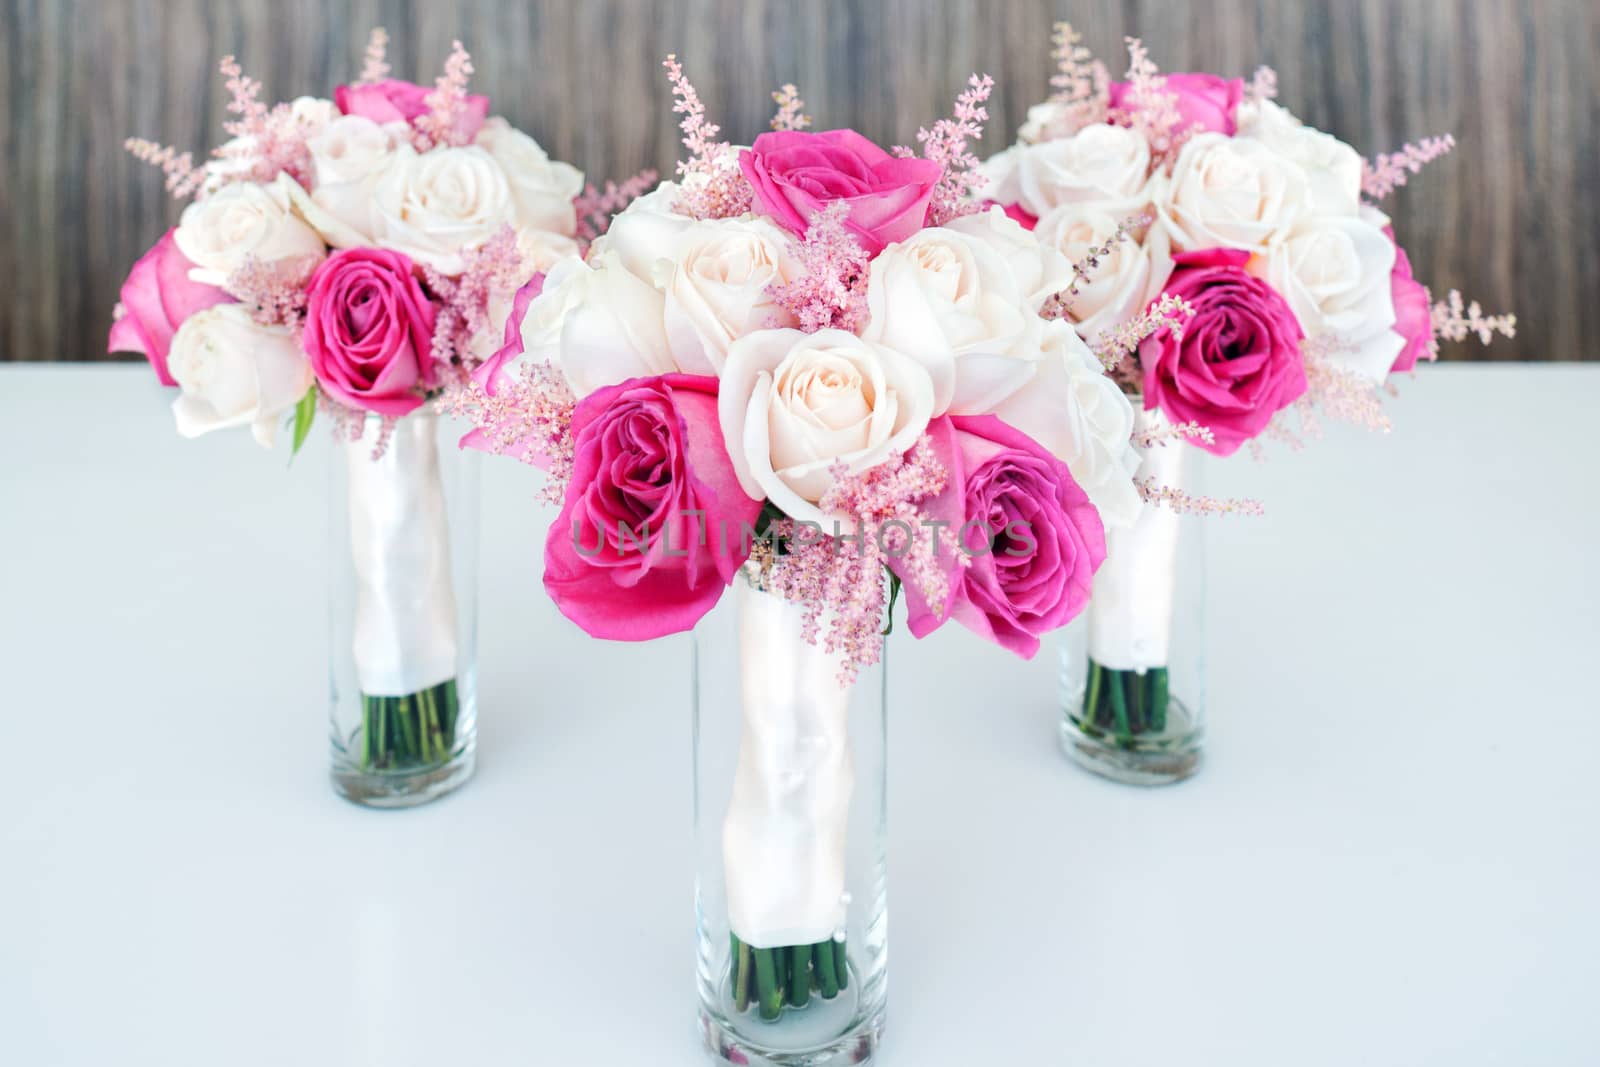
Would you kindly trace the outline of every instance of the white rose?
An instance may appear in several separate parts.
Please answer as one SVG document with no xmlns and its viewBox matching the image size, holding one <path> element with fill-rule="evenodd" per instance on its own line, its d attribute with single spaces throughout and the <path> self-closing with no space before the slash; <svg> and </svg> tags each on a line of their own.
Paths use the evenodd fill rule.
<svg viewBox="0 0 1600 1067">
<path fill-rule="evenodd" d="M 1001 207 L 992 204 L 987 210 L 949 220 L 943 227 L 980 239 L 995 248 L 1008 262 L 1024 295 L 1025 303 L 1037 312 L 1049 297 L 1059 292 L 1069 284 L 1072 276 L 1072 261 L 1005 213 Z"/>
<path fill-rule="evenodd" d="M 548 272 L 561 260 L 579 256 L 580 250 L 576 240 L 564 235 L 542 230 L 518 229 L 516 233 L 518 250 L 527 268 L 534 272 Z"/>
<path fill-rule="evenodd" d="M 871 263 L 867 291 L 869 321 L 861 336 L 910 356 L 926 368 L 934 386 L 934 413 L 976 414 L 985 412 L 1029 377 L 1031 369 L 1013 354 L 1033 347 L 1031 340 L 1041 321 L 1029 303 L 1008 257 L 986 239 L 950 226 L 921 229 L 905 241 L 889 244 Z"/>
<path fill-rule="evenodd" d="M 1396 257 L 1394 246 L 1382 229 L 1388 219 L 1372 209 L 1367 217 L 1336 216 L 1318 219 L 1302 225 L 1264 261 L 1252 260 L 1250 267 L 1285 297 L 1308 338 L 1330 332 L 1341 344 L 1331 358 L 1381 385 L 1404 343 L 1391 328 L 1397 320 L 1391 292 L 1391 275 Z"/>
<path fill-rule="evenodd" d="M 410 145 L 400 144 L 393 164 L 383 172 L 374 189 L 377 225 L 374 237 L 378 245 L 401 251 L 415 261 L 449 275 L 459 274 L 464 267 L 460 252 L 479 247 L 502 227 L 516 224 L 516 210 L 509 181 L 502 167 L 485 149 L 475 146 L 438 148 L 419 155 Z"/>
<path fill-rule="evenodd" d="M 1030 146 L 1026 144 L 1014 144 L 980 163 L 979 172 L 985 182 L 976 192 L 980 196 L 1006 206 L 1020 201 L 1021 195 L 1019 176 L 1020 166 L 1023 155 Z"/>
<path fill-rule="evenodd" d="M 510 180 L 518 227 L 570 236 L 575 233 L 576 219 L 573 201 L 584 189 L 583 173 L 565 162 L 552 161 L 542 147 L 530 136 L 512 127 L 501 117 L 491 117 L 486 122 L 476 137 L 476 143 L 483 148 L 499 163 Z"/>
<path fill-rule="evenodd" d="M 1062 131 L 1072 114 L 1072 108 L 1066 104 L 1047 100 L 1030 106 L 1027 111 L 1025 121 L 1018 130 L 1018 138 L 1024 142 L 1038 142 Z"/>
<path fill-rule="evenodd" d="M 1302 168 L 1308 178 L 1308 208 L 1311 213 L 1321 215 L 1355 215 L 1359 207 L 1361 191 L 1362 159 L 1355 149 L 1334 137 L 1306 125 L 1285 109 L 1270 101 L 1242 104 L 1239 113 L 1239 135 L 1257 140 Z"/>
<path fill-rule="evenodd" d="M 1095 123 L 1070 136 L 1025 147 L 1017 164 L 1016 185 L 1019 200 L 1024 209 L 1037 217 L 1065 203 L 1101 202 L 1132 207 L 1145 198 L 1145 189 L 1150 177 L 1151 161 L 1147 137 L 1131 128 Z"/>
<path fill-rule="evenodd" d="M 790 235 L 768 220 L 760 218 L 731 218 L 697 221 L 679 231 L 670 255 L 656 261 L 654 282 L 664 295 L 664 325 L 675 363 L 687 373 L 714 375 L 721 373 L 729 347 L 739 336 L 767 327 L 795 325 L 792 316 L 772 300 L 768 287 L 793 281 L 805 272 L 792 255 Z"/>
<path fill-rule="evenodd" d="M 1047 322 L 1040 336 L 1040 358 L 1033 363 L 1034 376 L 994 411 L 1001 420 L 1028 435 L 1064 462 L 1108 525 L 1130 525 L 1141 511 L 1141 499 L 1132 479 L 1139 460 L 1130 442 L 1135 417 L 1130 401 L 1069 324 L 1060 320 Z"/>
<path fill-rule="evenodd" d="M 1157 203 L 1178 252 L 1213 247 L 1229 247 L 1262 254 L 1283 241 L 1306 212 L 1308 193 L 1307 177 L 1301 167 L 1261 142 L 1243 137 L 1230 138 L 1220 133 L 1202 133 L 1190 139 L 1180 151 L 1165 196 Z"/>
<path fill-rule="evenodd" d="M 264 265 L 304 258 L 312 267 L 326 255 L 323 239 L 291 210 L 290 202 L 281 185 L 265 186 L 249 182 L 234 182 L 189 205 L 182 213 L 174 238 L 178 247 L 196 266 L 189 271 L 192 280 L 221 287 L 249 258 Z M 294 183 L 284 175 L 282 181 Z"/>
<path fill-rule="evenodd" d="M 634 377 L 658 375 L 675 371 L 663 327 L 663 299 L 659 292 L 624 267 L 615 253 L 604 252 L 585 261 L 576 257 L 559 262 L 549 273 L 539 296 L 530 303 L 522 324 L 523 360 L 553 360 L 561 369 L 578 398 Z"/>
<path fill-rule="evenodd" d="M 310 195 L 315 204 L 349 229 L 360 240 L 350 241 L 350 235 L 338 229 L 322 234 L 335 248 L 369 243 L 379 227 L 373 194 L 379 178 L 395 161 L 400 140 L 394 130 L 359 115 L 345 115 L 330 123 L 308 141 L 315 182 Z"/>
<path fill-rule="evenodd" d="M 591 244 L 590 258 L 605 253 L 615 253 L 623 267 L 644 281 L 653 285 L 661 264 L 671 265 L 682 233 L 696 223 L 691 217 L 655 210 L 661 203 L 656 200 L 644 208 L 636 201 L 613 218 L 607 231 Z"/>
<path fill-rule="evenodd" d="M 790 328 L 749 333 L 732 345 L 723 374 L 718 403 L 721 426 L 740 484 L 753 499 L 768 498 L 792 519 L 822 523 L 830 533 L 829 517 L 815 505 L 834 482 L 829 467 L 840 461 L 853 473 L 865 471 L 910 448 L 926 429 L 933 410 L 933 387 L 924 369 L 904 355 L 841 330 L 827 329 L 809 335 Z"/>
<path fill-rule="evenodd" d="M 1162 290 L 1173 270 L 1169 236 L 1158 220 L 1148 227 L 1140 240 L 1131 235 L 1114 243 L 1078 288 L 1067 309 L 1068 318 L 1077 325 L 1080 336 L 1092 341 L 1106 330 L 1121 325 L 1140 313 Z M 1092 204 L 1070 204 L 1057 208 L 1039 219 L 1033 234 L 1042 243 L 1058 251 L 1068 261 L 1074 264 L 1086 258 L 1091 247 L 1102 248 L 1126 217 Z"/>
<path fill-rule="evenodd" d="M 195 437 L 213 430 L 249 424 L 257 441 L 266 448 L 272 445 L 280 416 L 296 406 L 314 382 L 311 366 L 288 328 L 259 325 L 241 304 L 220 304 L 190 315 L 174 334 L 168 358 L 168 368 L 182 391 L 173 406 L 177 429 L 184 437 Z"/>
</svg>

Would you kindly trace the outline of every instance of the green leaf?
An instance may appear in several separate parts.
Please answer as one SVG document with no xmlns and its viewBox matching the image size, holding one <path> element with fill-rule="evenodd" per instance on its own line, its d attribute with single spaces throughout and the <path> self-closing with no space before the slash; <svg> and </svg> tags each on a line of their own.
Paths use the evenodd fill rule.
<svg viewBox="0 0 1600 1067">
<path fill-rule="evenodd" d="M 901 580 L 895 572 L 889 571 L 889 598 L 884 629 L 880 632 L 883 637 L 891 634 L 893 629 L 893 612 L 901 592 L 902 584 Z"/>
<path fill-rule="evenodd" d="M 317 387 L 313 385 L 296 405 L 294 416 L 291 461 L 301 448 L 309 434 L 316 413 L 317 403 Z"/>
</svg>

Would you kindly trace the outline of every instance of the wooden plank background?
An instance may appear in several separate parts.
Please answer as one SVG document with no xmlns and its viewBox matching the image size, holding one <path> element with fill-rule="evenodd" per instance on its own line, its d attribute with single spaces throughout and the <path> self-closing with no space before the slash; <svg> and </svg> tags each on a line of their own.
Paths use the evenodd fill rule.
<svg viewBox="0 0 1600 1067">
<path fill-rule="evenodd" d="M 1 359 L 101 360 L 110 311 L 127 268 L 178 216 L 156 173 L 121 152 L 123 137 L 137 135 L 202 151 L 219 141 L 224 99 L 214 63 L 232 51 L 275 99 L 320 94 L 356 74 L 368 29 L 387 26 L 397 75 L 431 81 L 456 36 L 474 53 L 477 90 L 491 94 L 496 110 L 594 177 L 623 176 L 645 166 L 669 169 L 679 148 L 659 60 L 675 50 L 727 136 L 747 142 L 770 117 L 769 90 L 784 81 L 798 82 L 819 127 L 852 126 L 881 143 L 909 143 L 917 127 L 945 114 L 969 71 L 988 71 L 998 80 L 983 155 L 1005 147 L 1028 104 L 1046 95 L 1050 23 L 1068 17 L 1119 74 L 1124 34 L 1142 34 L 1162 68 L 1247 75 L 1261 62 L 1278 68 L 1282 103 L 1370 155 L 1423 135 L 1451 130 L 1460 145 L 1389 202 L 1418 273 L 1439 291 L 1456 285 L 1492 310 L 1516 310 L 1521 327 L 1514 343 L 1451 346 L 1450 357 L 1573 361 L 1600 356 L 1600 202 L 1593 183 L 1600 170 L 1600 6 L 1593 0 L 1040 0 L 699 0 L 460 0 L 0 0 L 0 199 Z"/>
</svg>

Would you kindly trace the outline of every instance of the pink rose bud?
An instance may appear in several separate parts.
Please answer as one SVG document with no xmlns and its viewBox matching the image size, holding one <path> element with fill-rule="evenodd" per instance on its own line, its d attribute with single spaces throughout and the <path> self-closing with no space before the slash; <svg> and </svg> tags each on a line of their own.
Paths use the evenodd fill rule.
<svg viewBox="0 0 1600 1067">
<path fill-rule="evenodd" d="M 924 226 L 933 191 L 942 175 L 942 166 L 930 160 L 895 157 L 853 130 L 846 129 L 820 132 L 780 131 L 761 134 L 739 157 L 741 169 L 754 190 L 755 209 L 796 235 L 805 234 L 812 216 L 834 201 L 843 200 L 849 207 L 845 224 L 871 256 L 881 251 L 887 244 L 907 238 Z"/>
<path fill-rule="evenodd" d="M 412 411 L 423 403 L 422 390 L 433 384 L 432 338 L 436 312 L 418 280 L 411 259 L 396 251 L 363 247 L 341 250 L 328 257 L 311 277 L 303 344 L 317 379 L 332 397 L 361 410 L 396 416 Z"/>
</svg>

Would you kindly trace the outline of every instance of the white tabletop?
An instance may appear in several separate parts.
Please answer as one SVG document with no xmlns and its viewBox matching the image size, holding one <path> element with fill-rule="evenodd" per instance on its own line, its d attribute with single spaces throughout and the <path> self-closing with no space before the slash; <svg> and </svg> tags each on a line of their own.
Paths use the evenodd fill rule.
<svg viewBox="0 0 1600 1067">
<path fill-rule="evenodd" d="M 1023 664 L 953 628 L 918 645 L 898 633 L 891 648 L 890 1003 L 884 1067 L 1068 1065 L 1592 1064 L 1600 973 L 1599 527 L 1595 433 L 1600 367 L 1428 367 L 1402 386 L 1388 437 L 1337 428 L 1302 453 L 1210 464 L 1208 489 L 1263 498 L 1267 518 L 1217 520 L 1210 541 L 1212 703 L 1209 764 L 1195 781 L 1156 791 L 1112 785 L 1074 769 L 1055 749 L 1054 656 Z M 592 642 L 554 613 L 538 582 L 544 525 L 534 473 L 503 459 L 484 464 L 480 773 L 458 795 L 409 813 L 368 812 L 334 798 L 325 775 L 325 441 L 292 466 L 239 434 L 177 439 L 160 389 L 142 368 L 8 366 L 0 371 L 0 747 L 0 1063 L 19 1066 L 698 1065 L 693 1009 L 687 642 L 626 646 Z"/>
</svg>

